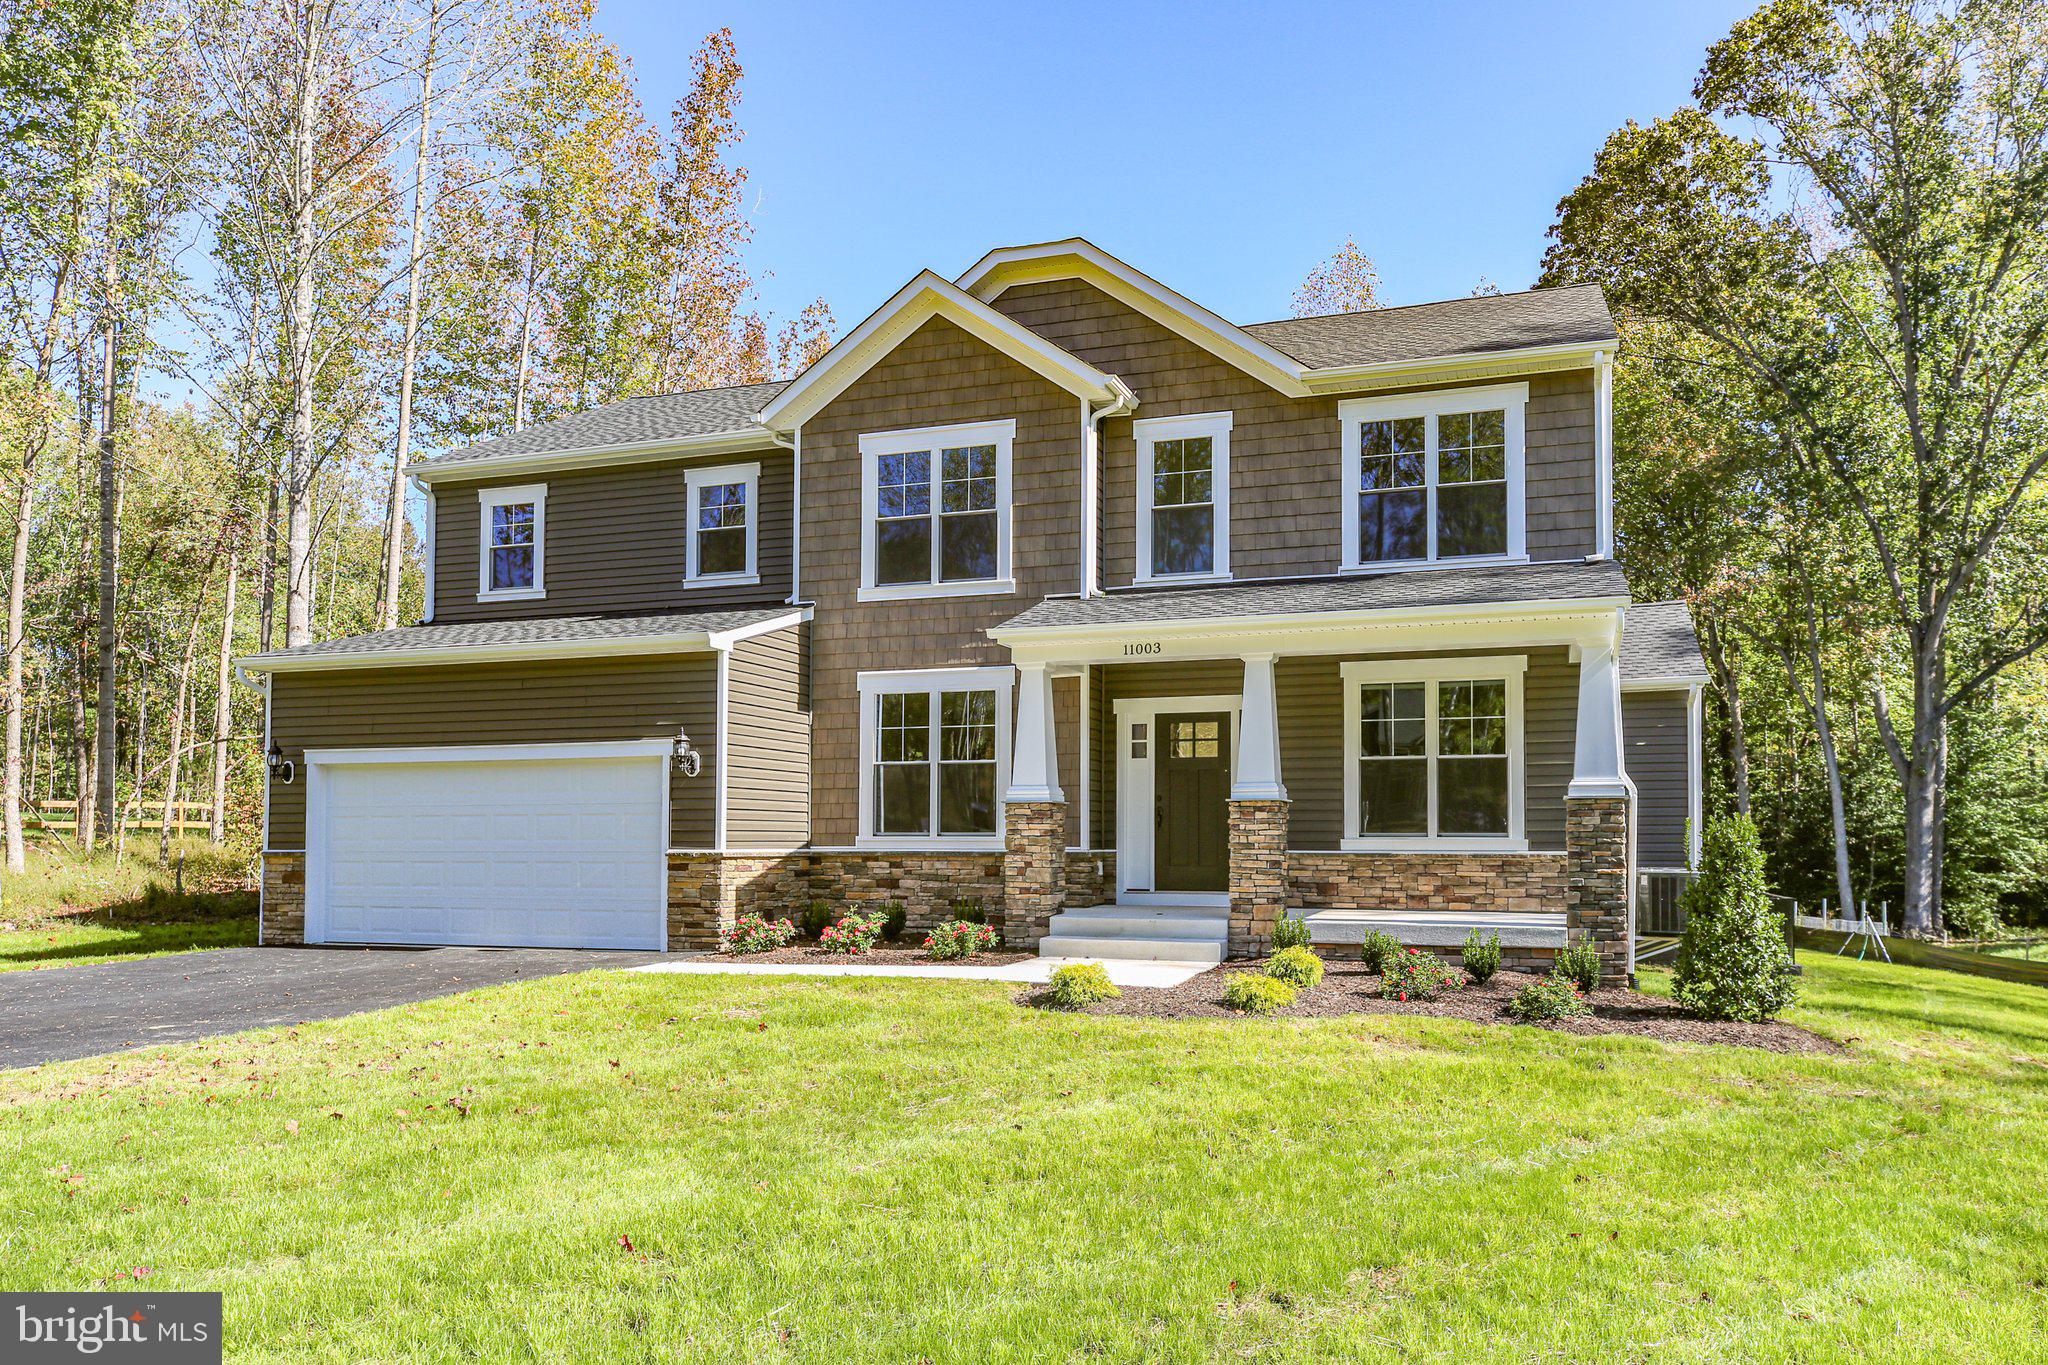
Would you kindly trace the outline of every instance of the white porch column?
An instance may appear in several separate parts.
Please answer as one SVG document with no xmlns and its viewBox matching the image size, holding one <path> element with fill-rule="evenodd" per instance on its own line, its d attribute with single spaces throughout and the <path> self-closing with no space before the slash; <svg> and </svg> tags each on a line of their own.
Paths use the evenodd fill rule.
<svg viewBox="0 0 2048 1365">
<path fill-rule="evenodd" d="M 1244 671 L 1235 779 L 1229 797 L 1233 800 L 1288 800 L 1281 773 L 1274 668 L 1275 657 L 1271 652 L 1242 655 Z"/>
<path fill-rule="evenodd" d="M 1631 796 L 1634 790 L 1625 775 L 1622 760 L 1622 728 L 1619 677 L 1614 643 L 1582 644 L 1578 647 L 1580 675 L 1578 698 L 1574 773 L 1567 797 Z"/>
<path fill-rule="evenodd" d="M 1064 795 L 1058 785 L 1052 695 L 1047 663 L 1041 662 L 1020 662 L 1016 717 L 1010 783 L 1002 798 L 1006 802 L 1064 802 Z"/>
</svg>

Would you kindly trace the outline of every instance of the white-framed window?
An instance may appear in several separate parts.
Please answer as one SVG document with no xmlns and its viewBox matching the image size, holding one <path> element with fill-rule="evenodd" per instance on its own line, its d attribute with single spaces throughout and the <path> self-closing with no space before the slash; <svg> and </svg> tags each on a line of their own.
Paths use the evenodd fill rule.
<svg viewBox="0 0 2048 1365">
<path fill-rule="evenodd" d="M 1137 456 L 1137 521 L 1136 582 L 1229 579 L 1229 505 L 1231 412 L 1135 420 L 1133 426 Z"/>
<path fill-rule="evenodd" d="M 1013 592 L 1010 567 L 1011 452 L 1015 435 L 1014 420 L 865 434 L 860 439 L 862 474 L 862 582 L 857 596 L 862 601 Z"/>
<path fill-rule="evenodd" d="M 1000 848 L 1003 822 L 1001 795 L 1009 783 L 1013 670 L 1006 666 L 868 673 L 859 675 L 861 777 L 859 843 L 865 846 Z"/>
<path fill-rule="evenodd" d="M 1520 655 L 1414 661 L 1352 661 L 1341 665 L 1345 724 L 1345 827 L 1342 845 L 1347 851 L 1466 847 L 1516 852 L 1527 847 L 1524 830 L 1523 682 L 1527 660 Z"/>
<path fill-rule="evenodd" d="M 480 489 L 480 553 L 478 597 L 480 601 L 537 599 L 545 596 L 544 580 L 546 484 L 532 484 Z"/>
<path fill-rule="evenodd" d="M 1513 561 L 1526 558 L 1524 467 L 1526 382 L 1415 395 L 1347 400 L 1339 404 L 1343 460 L 1343 566 L 1351 571 L 1420 567 L 1440 562 Z"/>
<path fill-rule="evenodd" d="M 686 472 L 687 504 L 686 586 L 741 586 L 759 583 L 757 554 L 759 466 L 758 462 L 703 468 L 691 468 Z"/>
</svg>

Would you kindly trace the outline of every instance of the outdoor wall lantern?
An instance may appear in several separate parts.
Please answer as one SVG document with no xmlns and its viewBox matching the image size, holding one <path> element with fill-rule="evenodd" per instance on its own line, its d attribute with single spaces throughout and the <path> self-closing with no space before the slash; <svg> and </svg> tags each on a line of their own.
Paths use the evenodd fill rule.
<svg viewBox="0 0 2048 1365">
<path fill-rule="evenodd" d="M 294 762 L 287 759 L 277 743 L 273 742 L 267 754 L 267 766 L 272 777 L 287 785 L 295 782 L 296 766 Z"/>
<path fill-rule="evenodd" d="M 673 769 L 685 778 L 696 778 L 702 772 L 703 756 L 691 743 L 685 729 L 679 728 L 672 747 L 671 762 Z"/>
</svg>

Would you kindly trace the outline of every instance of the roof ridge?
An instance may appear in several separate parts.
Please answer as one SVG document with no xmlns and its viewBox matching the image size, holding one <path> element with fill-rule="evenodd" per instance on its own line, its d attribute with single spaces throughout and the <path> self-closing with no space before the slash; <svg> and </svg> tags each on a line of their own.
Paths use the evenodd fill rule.
<svg viewBox="0 0 2048 1365">
<path fill-rule="evenodd" d="M 1519 297 L 1540 293 L 1553 293 L 1581 289 L 1599 289 L 1599 285 L 1592 283 L 1577 283 L 1564 285 L 1538 286 L 1516 291 L 1506 291 L 1491 295 L 1472 295 L 1424 301 L 1415 303 L 1275 319 L 1238 325 L 1245 328 L 1284 325 L 1291 323 L 1329 320 L 1339 318 L 1382 315 L 1387 313 L 1465 303 L 1476 303 L 1490 300 Z"/>
</svg>

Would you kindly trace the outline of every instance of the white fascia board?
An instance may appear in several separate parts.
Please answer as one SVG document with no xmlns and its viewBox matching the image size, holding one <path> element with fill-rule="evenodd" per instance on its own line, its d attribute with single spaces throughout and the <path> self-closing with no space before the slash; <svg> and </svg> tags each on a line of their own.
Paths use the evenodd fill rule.
<svg viewBox="0 0 2048 1365">
<path fill-rule="evenodd" d="M 302 756 L 308 765 L 392 764 L 560 761 L 599 759 L 665 758 L 673 751 L 672 739 L 650 740 L 569 742 L 519 742 L 479 745 L 437 745 L 306 749 Z"/>
<path fill-rule="evenodd" d="M 811 621 L 814 616 L 813 608 L 806 606 L 763 621 L 722 631 L 709 632 L 706 637 L 710 648 L 721 651 L 729 650 L 733 645 Z"/>
<path fill-rule="evenodd" d="M 992 300 L 1014 285 L 1066 278 L 1079 278 L 1290 397 L 1310 396 L 1302 363 L 1083 239 L 1075 238 L 1064 241 L 999 249 L 990 252 L 957 279 L 958 286 L 984 301 Z"/>
<path fill-rule="evenodd" d="M 778 445 L 764 429 L 751 429 L 592 447 L 485 458 L 442 465 L 430 464 L 410 466 L 409 475 L 427 484 L 547 472 L 773 450 Z"/>
<path fill-rule="evenodd" d="M 720 647 L 711 632 L 688 632 L 672 634 L 490 645 L 458 645 L 302 656 L 286 653 L 256 654 L 238 660 L 238 667 L 254 674 L 270 674 L 416 666 L 624 656 L 703 651 Z"/>
<path fill-rule="evenodd" d="M 1083 361 L 927 270 L 920 273 L 832 348 L 762 410 L 755 419 L 767 430 L 787 433 L 808 420 L 931 317 L 941 317 L 1066 390 L 1097 403 L 1128 397 L 1130 392 L 1121 381 Z"/>
<path fill-rule="evenodd" d="M 1708 676 L 1703 675 L 1663 675 L 1621 680 L 1620 687 L 1623 692 L 1643 692 L 1686 691 L 1692 688 L 1706 685 L 1709 681 Z"/>
<path fill-rule="evenodd" d="M 1482 353 L 1463 353 L 1407 360 L 1305 370 L 1304 378 L 1313 393 L 1322 394 L 1463 379 L 1593 368 L 1599 355 L 1613 351 L 1616 341 L 1575 343 L 1507 349 Z"/>
</svg>

